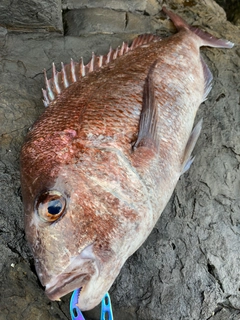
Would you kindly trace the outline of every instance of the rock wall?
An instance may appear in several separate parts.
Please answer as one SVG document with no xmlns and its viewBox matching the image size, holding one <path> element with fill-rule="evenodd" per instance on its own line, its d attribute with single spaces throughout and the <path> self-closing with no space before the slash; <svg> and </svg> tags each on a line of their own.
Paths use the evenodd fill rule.
<svg viewBox="0 0 240 320">
<path fill-rule="evenodd" d="M 226 38 L 238 44 L 231 50 L 206 48 L 202 49 L 203 56 L 214 76 L 212 91 L 198 112 L 196 121 L 203 117 L 203 129 L 194 152 L 196 158 L 190 170 L 182 176 L 170 201 L 151 234 L 144 244 L 126 263 L 110 291 L 115 320 L 167 320 L 188 319 L 215 320 L 240 319 L 240 196 L 240 109 L 239 83 L 240 69 L 240 28 L 227 21 L 225 11 L 212 0 L 197 1 L 169 0 L 163 3 L 179 14 L 191 24 L 202 27 L 216 36 Z M 65 0 L 37 1 L 12 1 L 2 0 L 0 6 L 0 187 L 0 320 L 33 319 L 69 319 L 69 295 L 63 298 L 61 302 L 52 302 L 47 299 L 36 275 L 31 254 L 24 237 L 23 216 L 19 176 L 19 152 L 28 128 L 44 110 L 41 93 L 41 89 L 44 85 L 42 69 L 46 68 L 50 76 L 52 60 L 59 67 L 61 61 L 68 63 L 71 58 L 78 60 L 82 55 L 86 63 L 93 51 L 98 54 L 105 54 L 110 46 L 115 47 L 141 33 L 153 32 L 165 37 L 175 31 L 170 21 L 160 12 L 163 1 L 149 0 L 116 1 L 112 0 L 87 1 Z M 99 308 L 85 313 L 86 319 L 99 319 Z"/>
</svg>

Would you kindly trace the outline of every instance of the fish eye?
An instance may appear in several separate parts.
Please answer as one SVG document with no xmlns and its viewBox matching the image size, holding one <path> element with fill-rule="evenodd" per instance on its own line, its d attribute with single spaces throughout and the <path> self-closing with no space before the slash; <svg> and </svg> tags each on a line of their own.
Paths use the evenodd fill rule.
<svg viewBox="0 0 240 320">
<path fill-rule="evenodd" d="M 36 202 L 36 209 L 38 214 L 41 219 L 47 222 L 53 222 L 60 218 L 64 212 L 65 210 L 66 204 L 66 200 L 60 192 L 56 190 L 51 190 L 41 194 L 37 199 Z"/>
</svg>

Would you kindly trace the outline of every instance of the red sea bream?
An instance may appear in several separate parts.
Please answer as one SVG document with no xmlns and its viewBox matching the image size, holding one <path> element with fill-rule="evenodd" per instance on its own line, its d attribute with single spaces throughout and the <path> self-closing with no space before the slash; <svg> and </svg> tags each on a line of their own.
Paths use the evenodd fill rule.
<svg viewBox="0 0 240 320">
<path fill-rule="evenodd" d="M 78 288 L 82 287 L 78 304 L 81 310 L 88 310 L 97 305 L 115 280 L 127 258 L 135 252 L 147 238 L 161 214 L 172 194 L 181 174 L 189 168 L 193 160 L 191 154 L 201 129 L 201 121 L 193 128 L 195 116 L 200 104 L 205 100 L 211 88 L 212 75 L 198 51 L 201 46 L 230 48 L 234 45 L 229 41 L 218 39 L 196 28 L 190 27 L 177 15 L 163 8 L 178 30 L 176 34 L 164 40 L 152 35 L 143 35 L 136 38 L 130 47 L 124 43 L 119 49 L 111 50 L 104 56 L 93 56 L 88 65 L 72 62 L 57 73 L 53 64 L 53 78 L 46 81 L 46 88 L 43 92 L 46 109 L 30 130 L 21 151 L 21 179 L 25 216 L 25 226 L 26 236 L 32 250 L 38 275 L 48 297 L 53 301 Z"/>
</svg>

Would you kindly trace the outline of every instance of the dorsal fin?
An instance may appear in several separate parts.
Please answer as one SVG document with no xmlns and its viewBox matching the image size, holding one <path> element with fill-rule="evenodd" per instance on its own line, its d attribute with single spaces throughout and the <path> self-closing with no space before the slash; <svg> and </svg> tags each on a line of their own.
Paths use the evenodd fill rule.
<svg viewBox="0 0 240 320">
<path fill-rule="evenodd" d="M 84 65 L 82 57 L 79 63 L 77 63 L 71 60 L 70 64 L 65 65 L 61 63 L 62 68 L 60 72 L 57 72 L 55 65 L 53 62 L 52 70 L 53 74 L 51 79 L 47 79 L 46 70 L 44 70 L 44 73 L 46 89 L 43 89 L 43 102 L 46 107 L 67 87 L 81 78 L 86 76 L 89 73 L 97 70 L 107 65 L 119 57 L 136 48 L 140 46 L 145 45 L 151 42 L 160 40 L 160 37 L 150 34 L 144 34 L 135 38 L 130 46 L 127 43 L 123 42 L 122 46 L 117 48 L 114 51 L 110 46 L 109 52 L 105 55 L 96 56 L 93 52 L 92 57 L 88 64 Z"/>
</svg>

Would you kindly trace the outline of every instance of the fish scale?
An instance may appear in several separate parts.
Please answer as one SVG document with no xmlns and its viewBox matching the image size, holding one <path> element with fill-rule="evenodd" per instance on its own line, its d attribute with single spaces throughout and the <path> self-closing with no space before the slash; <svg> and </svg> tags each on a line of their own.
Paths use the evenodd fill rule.
<svg viewBox="0 0 240 320">
<path fill-rule="evenodd" d="M 137 250 L 150 233 L 170 198 L 181 174 L 189 168 L 194 159 L 191 155 L 201 130 L 202 120 L 192 130 L 195 116 L 200 104 L 205 100 L 211 88 L 212 74 L 198 52 L 201 46 L 230 48 L 234 45 L 226 40 L 218 39 L 207 33 L 190 26 L 178 16 L 164 7 L 163 11 L 170 17 L 179 32 L 165 40 L 153 35 L 142 35 L 136 38 L 130 47 L 125 43 L 117 49 L 112 49 L 104 56 L 93 55 L 89 63 L 84 65 L 82 60 L 78 63 L 72 61 L 58 72 L 53 64 L 53 77 L 48 80 L 45 72 L 46 88 L 43 93 L 46 109 L 30 130 L 21 151 L 21 182 L 25 216 L 25 226 L 26 236 L 32 250 L 35 261 L 36 271 L 49 299 L 55 300 L 72 291 L 81 288 L 81 295 L 77 302 L 81 310 L 89 310 L 99 303 L 116 278 L 127 258 Z"/>
</svg>

